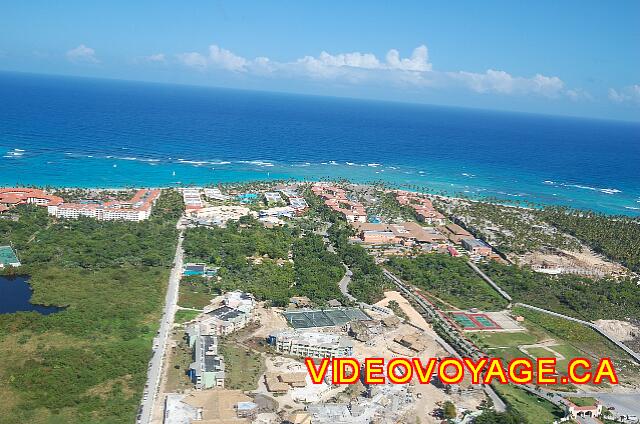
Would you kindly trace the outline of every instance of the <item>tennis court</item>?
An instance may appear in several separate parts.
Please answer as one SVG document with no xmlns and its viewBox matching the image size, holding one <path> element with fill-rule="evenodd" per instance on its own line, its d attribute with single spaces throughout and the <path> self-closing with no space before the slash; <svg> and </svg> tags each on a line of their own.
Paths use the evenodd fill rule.
<svg viewBox="0 0 640 424">
<path fill-rule="evenodd" d="M 479 313 L 473 313 L 473 314 L 462 312 L 454 312 L 450 315 L 452 315 L 455 321 L 465 330 L 495 330 L 502 329 L 502 327 L 492 320 L 485 314 Z"/>
<path fill-rule="evenodd" d="M 312 310 L 290 311 L 282 312 L 285 318 L 290 325 L 295 328 L 311 328 L 318 327 L 341 326 L 349 322 L 356 320 L 370 320 L 369 316 L 361 310 L 357 308 L 343 308 L 341 309 L 319 310 Z"/>
<path fill-rule="evenodd" d="M 20 266 L 20 263 L 13 249 L 9 246 L 0 246 L 0 267 L 11 266 Z"/>
</svg>

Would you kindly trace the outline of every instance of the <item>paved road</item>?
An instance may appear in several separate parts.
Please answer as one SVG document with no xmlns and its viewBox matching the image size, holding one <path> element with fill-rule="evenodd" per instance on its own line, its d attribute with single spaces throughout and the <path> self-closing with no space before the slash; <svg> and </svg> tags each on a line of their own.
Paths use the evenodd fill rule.
<svg viewBox="0 0 640 424">
<path fill-rule="evenodd" d="M 351 281 L 351 278 L 353 274 L 351 270 L 344 264 L 343 263 L 344 269 L 345 267 L 346 272 L 344 276 L 339 283 L 340 290 L 345 297 L 354 302 L 358 299 L 349 294 L 348 290 L 348 286 Z"/>
<path fill-rule="evenodd" d="M 165 305 L 160 324 L 159 333 L 154 342 L 154 346 L 157 346 L 151 359 L 147 379 L 147 388 L 141 404 L 142 407 L 140 423 L 145 424 L 149 424 L 153 415 L 153 408 L 158 392 L 162 368 L 170 332 L 173 326 L 177 305 L 179 285 L 183 264 L 183 253 L 182 244 L 184 237 L 184 231 L 181 230 L 179 236 L 175 254 L 174 265 L 171 271 L 165 301 Z"/>
</svg>

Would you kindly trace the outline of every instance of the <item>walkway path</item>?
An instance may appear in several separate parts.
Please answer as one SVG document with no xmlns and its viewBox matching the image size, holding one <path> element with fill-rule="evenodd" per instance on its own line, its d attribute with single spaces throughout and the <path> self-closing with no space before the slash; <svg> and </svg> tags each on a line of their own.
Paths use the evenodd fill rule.
<svg viewBox="0 0 640 424">
<path fill-rule="evenodd" d="M 351 278 L 353 274 L 351 270 L 349 269 L 347 265 L 343 264 L 344 268 L 345 268 L 346 272 L 344 276 L 339 283 L 340 290 L 344 296 L 348 298 L 351 301 L 355 302 L 357 299 L 348 292 L 348 286 L 351 281 Z"/>
<path fill-rule="evenodd" d="M 167 344 L 170 338 L 170 332 L 173 327 L 178 297 L 179 285 L 183 264 L 183 254 L 182 244 L 184 237 L 184 232 L 182 229 L 179 234 L 175 255 L 174 265 L 171 271 L 166 296 L 164 310 L 161 319 L 158 335 L 154 341 L 154 352 L 150 362 L 150 366 L 147 377 L 147 387 L 141 406 L 141 417 L 138 422 L 144 424 L 149 424 L 152 420 L 154 404 L 159 392 L 159 385 L 163 363 L 167 349 Z"/>
</svg>

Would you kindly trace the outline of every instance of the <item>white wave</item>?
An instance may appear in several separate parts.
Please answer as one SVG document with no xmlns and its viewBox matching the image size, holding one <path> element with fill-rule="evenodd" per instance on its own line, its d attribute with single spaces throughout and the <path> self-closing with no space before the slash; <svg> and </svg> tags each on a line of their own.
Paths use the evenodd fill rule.
<svg viewBox="0 0 640 424">
<path fill-rule="evenodd" d="M 16 148 L 12 151 L 17 152 L 25 152 L 25 150 L 17 148 Z"/>
<path fill-rule="evenodd" d="M 599 190 L 598 189 L 594 187 L 581 185 L 575 184 L 570 184 L 565 186 L 571 187 L 583 189 L 595 191 Z"/>
<path fill-rule="evenodd" d="M 577 184 L 560 184 L 567 187 L 570 187 L 582 189 L 593 191 L 598 191 L 607 194 L 613 194 L 620 193 L 623 191 L 613 188 L 601 188 L 583 185 Z"/>
<path fill-rule="evenodd" d="M 254 160 L 252 161 L 239 161 L 239 163 L 249 164 L 259 166 L 268 167 L 272 167 L 274 166 L 273 163 L 265 161 L 258 160 Z"/>
<path fill-rule="evenodd" d="M 388 167 L 388 168 L 393 170 L 397 170 L 397 167 L 391 166 Z"/>
<path fill-rule="evenodd" d="M 625 206 L 625 209 L 634 210 L 640 210 L 640 207 L 637 207 Z"/>
<path fill-rule="evenodd" d="M 462 173 L 461 175 L 466 177 L 471 178 L 475 177 L 475 175 L 474 174 L 466 173 Z"/>
<path fill-rule="evenodd" d="M 419 174 L 425 174 L 425 171 L 418 171 Z"/>
<path fill-rule="evenodd" d="M 332 160 L 333 161 L 329 161 L 329 164 L 332 165 L 338 165 L 338 164 L 337 162 Z"/>
<path fill-rule="evenodd" d="M 372 167 L 377 167 L 382 165 L 379 163 L 370 163 L 368 164 L 367 165 L 367 166 Z"/>
<path fill-rule="evenodd" d="M 212 161 L 208 163 L 212 165 L 224 165 L 231 164 L 231 162 L 227 161 Z"/>
<path fill-rule="evenodd" d="M 555 185 L 556 183 L 553 181 L 549 180 L 545 180 L 544 182 L 543 180 L 543 184 L 551 185 Z"/>
<path fill-rule="evenodd" d="M 197 166 L 202 166 L 207 164 L 207 162 L 205 161 L 196 161 L 190 160 L 178 159 L 179 164 L 180 163 L 187 164 L 191 164 Z"/>
</svg>

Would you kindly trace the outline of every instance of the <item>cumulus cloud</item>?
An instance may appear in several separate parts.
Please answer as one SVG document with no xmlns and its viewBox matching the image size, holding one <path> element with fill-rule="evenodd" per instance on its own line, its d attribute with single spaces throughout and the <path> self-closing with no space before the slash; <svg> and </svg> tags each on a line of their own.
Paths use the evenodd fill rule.
<svg viewBox="0 0 640 424">
<path fill-rule="evenodd" d="M 640 104 L 640 85 L 636 84 L 618 90 L 611 88 L 608 91 L 608 96 L 610 100 L 616 103 L 632 102 Z"/>
<path fill-rule="evenodd" d="M 99 63 L 99 61 L 95 54 L 95 50 L 82 44 L 79 45 L 79 46 L 66 52 L 66 56 L 69 61 L 73 63 L 77 63 L 94 64 Z"/>
<path fill-rule="evenodd" d="M 192 52 L 180 54 L 177 56 L 179 61 L 186 66 L 202 70 L 209 68 L 217 68 L 237 72 L 242 72 L 246 71 L 246 67 L 249 62 L 248 60 L 216 45 L 211 45 L 207 55 L 196 52 Z"/>
<path fill-rule="evenodd" d="M 330 80 L 355 84 L 364 83 L 372 83 L 416 88 L 435 87 L 461 87 L 477 93 L 488 93 L 504 95 L 533 95 L 551 98 L 564 97 L 574 100 L 589 98 L 589 94 L 579 89 L 567 89 L 564 82 L 558 77 L 536 74 L 530 77 L 516 76 L 502 70 L 490 69 L 482 73 L 463 71 L 443 71 L 435 70 L 429 60 L 429 52 L 426 45 L 417 46 L 408 57 L 403 57 L 397 49 L 390 49 L 382 59 L 372 53 L 356 52 L 334 54 L 324 51 L 316 56 L 306 56 L 287 62 L 274 61 L 266 57 L 246 58 L 216 45 L 211 45 L 207 53 L 191 52 L 177 55 L 178 61 L 184 65 L 201 71 L 215 69 L 268 76 Z"/>
</svg>

